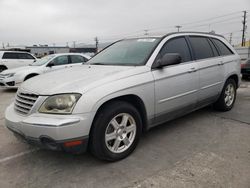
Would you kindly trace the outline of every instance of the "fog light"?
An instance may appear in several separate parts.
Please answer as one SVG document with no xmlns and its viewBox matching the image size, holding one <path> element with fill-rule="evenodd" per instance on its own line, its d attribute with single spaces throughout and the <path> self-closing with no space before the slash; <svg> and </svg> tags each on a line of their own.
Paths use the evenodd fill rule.
<svg viewBox="0 0 250 188">
<path fill-rule="evenodd" d="M 11 82 L 10 82 L 5 83 L 9 86 L 14 86 L 15 84 L 15 82 L 13 81 Z"/>
</svg>

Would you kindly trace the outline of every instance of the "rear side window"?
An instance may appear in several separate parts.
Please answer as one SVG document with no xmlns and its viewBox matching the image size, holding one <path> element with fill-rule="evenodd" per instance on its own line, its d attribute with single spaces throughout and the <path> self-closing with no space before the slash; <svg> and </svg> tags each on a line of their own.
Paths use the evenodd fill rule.
<svg viewBox="0 0 250 188">
<path fill-rule="evenodd" d="M 214 57 L 213 51 L 211 47 L 207 38 L 203 37 L 190 36 L 190 40 L 195 56 L 197 60 L 202 59 Z"/>
<path fill-rule="evenodd" d="M 208 41 L 212 49 L 214 56 L 219 56 L 220 54 L 219 55 L 218 51 L 215 46 L 211 41 L 211 40 L 208 39 Z"/>
<path fill-rule="evenodd" d="M 20 59 L 33 59 L 35 58 L 30 55 L 31 54 L 22 53 L 18 53 L 19 60 Z"/>
<path fill-rule="evenodd" d="M 71 63 L 82 63 L 87 61 L 83 56 L 77 55 L 70 55 L 71 61 Z"/>
<path fill-rule="evenodd" d="M 163 48 L 162 48 L 160 53 L 161 57 L 165 55 L 167 53 L 179 53 L 181 57 L 183 63 L 184 62 L 191 61 L 191 57 L 189 49 L 186 41 L 184 37 L 177 37 L 179 38 L 175 38 L 171 39 L 164 44 Z"/>
<path fill-rule="evenodd" d="M 215 43 L 219 50 L 222 56 L 223 55 L 229 55 L 234 54 L 224 43 L 217 39 L 213 39 L 215 38 L 212 39 L 214 43 Z"/>
<path fill-rule="evenodd" d="M 2 59 L 18 59 L 18 57 L 17 53 L 5 52 L 3 55 Z"/>
</svg>

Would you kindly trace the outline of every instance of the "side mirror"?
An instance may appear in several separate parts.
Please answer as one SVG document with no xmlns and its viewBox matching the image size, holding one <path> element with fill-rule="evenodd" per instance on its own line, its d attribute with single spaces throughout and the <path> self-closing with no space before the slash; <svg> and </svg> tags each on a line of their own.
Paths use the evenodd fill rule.
<svg viewBox="0 0 250 188">
<path fill-rule="evenodd" d="M 54 66 L 55 64 L 52 62 L 51 62 L 47 64 L 47 67 L 51 67 L 50 68 Z"/>
<path fill-rule="evenodd" d="M 162 58 L 159 59 L 155 62 L 154 63 L 152 67 L 152 68 L 156 69 L 157 68 L 161 68 L 165 66 L 177 64 L 181 63 L 181 58 L 180 54 L 176 53 L 169 53 L 165 54 Z"/>
<path fill-rule="evenodd" d="M 36 62 L 37 60 L 35 58 L 33 62 Z"/>
</svg>

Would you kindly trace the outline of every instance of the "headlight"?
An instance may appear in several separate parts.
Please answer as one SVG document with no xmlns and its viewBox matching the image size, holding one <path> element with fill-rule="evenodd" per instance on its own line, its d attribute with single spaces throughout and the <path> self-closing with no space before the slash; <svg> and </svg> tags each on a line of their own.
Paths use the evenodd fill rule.
<svg viewBox="0 0 250 188">
<path fill-rule="evenodd" d="M 61 114 L 71 114 L 75 105 L 79 98 L 80 98 L 81 94 L 58 94 L 60 95 L 55 95 L 47 98 L 44 102 L 39 109 L 39 112 L 42 113 Z"/>
<path fill-rule="evenodd" d="M 1 74 L 1 76 L 7 78 L 12 77 L 16 74 L 14 73 L 9 73 L 7 74 Z"/>
</svg>

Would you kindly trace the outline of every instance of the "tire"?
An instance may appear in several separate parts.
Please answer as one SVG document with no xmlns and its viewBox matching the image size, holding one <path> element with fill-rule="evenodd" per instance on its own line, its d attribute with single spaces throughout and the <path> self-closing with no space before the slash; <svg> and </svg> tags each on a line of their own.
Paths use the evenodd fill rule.
<svg viewBox="0 0 250 188">
<path fill-rule="evenodd" d="M 142 121 L 140 115 L 138 111 L 134 106 L 129 103 L 121 101 L 115 101 L 110 103 L 109 103 L 102 108 L 100 112 L 96 115 L 91 132 L 90 139 L 90 150 L 93 155 L 98 158 L 102 160 L 113 161 L 117 161 L 122 159 L 126 157 L 133 152 L 137 145 L 139 141 L 142 130 Z M 126 121 L 128 123 L 122 123 Z"/>
<path fill-rule="evenodd" d="M 231 110 L 235 102 L 236 98 L 236 84 L 234 80 L 232 79 L 228 79 L 225 84 L 218 100 L 214 103 L 214 107 L 216 110 L 223 111 L 227 111 Z"/>
</svg>

